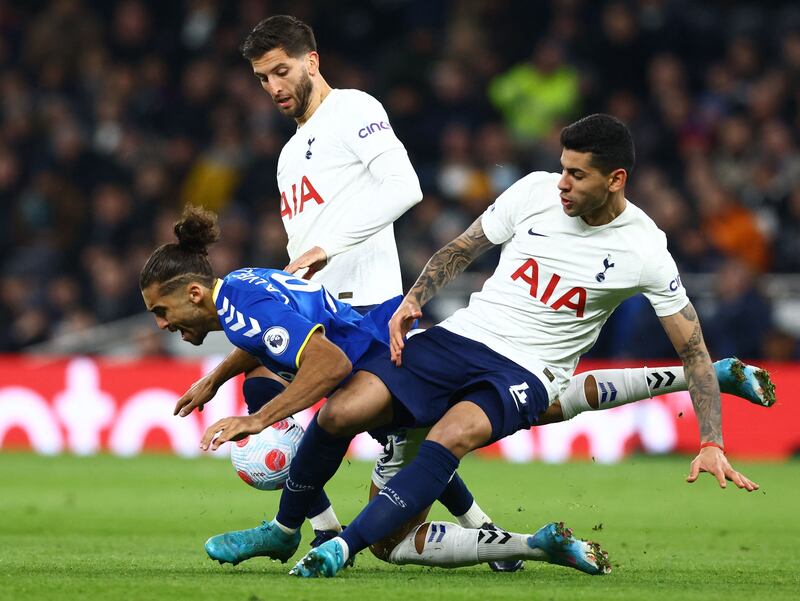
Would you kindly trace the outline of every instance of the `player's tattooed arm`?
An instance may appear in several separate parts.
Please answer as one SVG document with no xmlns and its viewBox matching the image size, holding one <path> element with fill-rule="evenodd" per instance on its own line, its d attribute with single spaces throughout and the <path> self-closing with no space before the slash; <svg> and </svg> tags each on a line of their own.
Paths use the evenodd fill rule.
<svg viewBox="0 0 800 601">
<path fill-rule="evenodd" d="M 673 315 L 661 318 L 661 322 L 667 334 L 683 362 L 688 387 L 700 428 L 701 442 L 712 442 L 722 445 L 721 413 L 720 393 L 718 382 L 703 336 L 698 316 L 690 302 L 682 310 Z"/>
<path fill-rule="evenodd" d="M 406 297 L 413 298 L 421 307 L 437 293 L 437 291 L 454 279 L 470 265 L 473 260 L 495 245 L 487 239 L 482 227 L 481 218 L 479 216 L 466 231 L 435 253 L 428 262 Z"/>
<path fill-rule="evenodd" d="M 689 483 L 695 482 L 703 471 L 715 477 L 722 488 L 726 488 L 726 481 L 731 481 L 738 487 L 751 492 L 759 488 L 758 484 L 734 469 L 728 461 L 722 449 L 723 443 L 722 436 L 720 394 L 718 383 L 703 337 L 699 319 L 690 302 L 680 311 L 673 315 L 661 318 L 662 325 L 682 360 L 690 394 L 700 427 L 701 442 L 712 443 L 717 446 L 701 446 L 700 452 L 691 463 L 690 472 L 686 479 Z"/>
</svg>

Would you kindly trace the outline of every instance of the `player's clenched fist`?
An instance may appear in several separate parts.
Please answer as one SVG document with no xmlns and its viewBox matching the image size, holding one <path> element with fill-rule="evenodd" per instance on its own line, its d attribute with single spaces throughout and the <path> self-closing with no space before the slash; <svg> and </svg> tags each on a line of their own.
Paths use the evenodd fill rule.
<svg viewBox="0 0 800 601">
<path fill-rule="evenodd" d="M 175 406 L 173 415 L 188 416 L 196 407 L 199 411 L 203 411 L 203 406 L 213 398 L 218 390 L 218 386 L 214 381 L 211 375 L 207 375 L 196 382 L 179 398 Z"/>
<path fill-rule="evenodd" d="M 207 428 L 201 440 L 200 448 L 204 451 L 210 450 L 215 451 L 224 443 L 230 441 L 237 441 L 249 435 L 261 432 L 264 428 L 259 419 L 253 415 L 241 416 L 229 417 L 219 420 Z"/>
<path fill-rule="evenodd" d="M 401 356 L 404 346 L 405 338 L 412 326 L 415 320 L 419 319 L 422 315 L 421 309 L 416 299 L 406 297 L 395 311 L 389 323 L 390 346 L 391 360 L 398 366 L 402 364 Z"/>
</svg>

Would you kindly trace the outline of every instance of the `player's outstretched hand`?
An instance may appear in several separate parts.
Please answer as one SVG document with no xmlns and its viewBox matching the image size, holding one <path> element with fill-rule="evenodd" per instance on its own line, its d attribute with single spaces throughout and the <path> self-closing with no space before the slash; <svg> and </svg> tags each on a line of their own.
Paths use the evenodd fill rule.
<svg viewBox="0 0 800 601">
<path fill-rule="evenodd" d="M 327 255 L 323 249 L 319 246 L 315 246 L 304 253 L 285 267 L 284 271 L 293 274 L 302 269 L 308 268 L 306 272 L 302 277 L 305 279 L 309 279 L 317 272 L 324 268 L 327 263 Z"/>
<path fill-rule="evenodd" d="M 737 487 L 751 492 L 759 488 L 758 484 L 750 480 L 738 471 L 734 470 L 721 449 L 714 447 L 706 447 L 701 449 L 696 458 L 692 461 L 687 482 L 692 483 L 696 480 L 701 472 L 707 472 L 713 475 L 718 481 L 721 488 L 726 488 L 726 480 L 732 481 Z"/>
<path fill-rule="evenodd" d="M 251 434 L 257 434 L 264 429 L 257 416 L 252 415 L 246 416 L 237 416 L 224 418 L 216 422 L 207 428 L 201 440 L 200 447 L 203 451 L 211 450 L 215 451 L 225 442 L 240 440 Z"/>
<path fill-rule="evenodd" d="M 207 375 L 196 382 L 179 398 L 175 406 L 173 415 L 179 415 L 182 417 L 189 415 L 196 407 L 198 411 L 203 411 L 203 406 L 213 398 L 219 388 L 214 383 L 210 375 Z"/>
<path fill-rule="evenodd" d="M 421 309 L 417 301 L 406 297 L 396 310 L 389 322 L 390 347 L 391 359 L 398 367 L 402 364 L 401 356 L 405 341 L 405 337 L 411 328 L 415 320 L 419 319 L 422 315 Z"/>
</svg>

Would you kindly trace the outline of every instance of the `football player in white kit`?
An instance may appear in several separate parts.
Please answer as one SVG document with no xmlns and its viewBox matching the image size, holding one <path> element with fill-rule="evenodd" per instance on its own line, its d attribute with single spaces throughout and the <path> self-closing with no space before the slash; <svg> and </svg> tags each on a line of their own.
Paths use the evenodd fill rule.
<svg viewBox="0 0 800 601">
<path fill-rule="evenodd" d="M 567 387 L 580 355 L 593 345 L 605 320 L 624 299 L 641 292 L 649 299 L 681 358 L 700 429 L 700 452 L 692 462 L 687 482 L 694 482 L 701 471 L 710 472 L 724 488 L 727 480 L 750 492 L 759 486 L 732 468 L 724 453 L 721 425 L 720 391 L 696 314 L 687 297 L 662 232 L 641 210 L 624 198 L 625 183 L 634 163 L 633 143 L 625 124 L 607 115 L 591 115 L 562 130 L 562 174 L 532 173 L 511 186 L 464 234 L 434 254 L 391 321 L 392 359 L 367 362 L 323 407 L 316 422 L 331 442 L 304 449 L 310 456 L 324 456 L 332 464 L 336 459 L 328 452 L 361 430 L 382 426 L 433 426 L 413 461 L 401 469 L 340 536 L 312 550 L 291 571 L 301 577 L 334 576 L 352 555 L 389 535 L 433 501 L 448 482 L 464 454 L 534 424 Z M 433 294 L 467 267 L 474 258 L 495 244 L 503 245 L 498 267 L 480 292 L 473 294 L 468 305 L 437 326 L 404 342 L 403 337 Z M 456 566 L 480 553 L 481 532 L 437 523 L 422 525 L 394 550 L 405 554 L 407 562 L 438 554 Z M 535 544 L 537 535 L 510 540 L 523 558 Z M 603 573 L 602 559 L 588 546 L 580 558 Z M 321 486 L 327 472 L 317 465 Z M 299 453 L 293 462 L 310 461 Z M 287 533 L 280 523 L 273 530 Z"/>
</svg>

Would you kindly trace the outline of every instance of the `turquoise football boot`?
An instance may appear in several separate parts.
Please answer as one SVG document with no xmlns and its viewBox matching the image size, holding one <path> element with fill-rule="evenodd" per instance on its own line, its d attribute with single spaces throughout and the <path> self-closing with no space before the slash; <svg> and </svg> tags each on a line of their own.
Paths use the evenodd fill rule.
<svg viewBox="0 0 800 601">
<path fill-rule="evenodd" d="M 221 564 L 228 563 L 235 565 L 245 560 L 258 556 L 265 556 L 286 563 L 296 551 L 300 543 L 301 535 L 299 530 L 292 534 L 287 534 L 272 522 L 264 522 L 259 526 L 251 529 L 229 532 L 209 538 L 205 544 L 205 549 L 210 558 L 217 561 Z"/>
<path fill-rule="evenodd" d="M 772 406 L 776 402 L 775 387 L 767 371 L 754 366 L 748 365 L 736 358 L 727 358 L 713 363 L 714 368 L 718 379 L 721 392 L 738 396 L 745 399 L 754 404 L 766 407 Z"/>
<path fill-rule="evenodd" d="M 321 576 L 328 577 L 333 577 L 346 566 L 342 547 L 336 539 L 332 539 L 311 550 L 290 570 L 289 574 L 303 578 L 313 578 Z"/>
<path fill-rule="evenodd" d="M 540 549 L 548 555 L 549 563 L 570 567 L 592 575 L 605 575 L 611 571 L 611 566 L 606 552 L 601 549 L 599 543 L 577 539 L 573 537 L 571 529 L 565 527 L 563 522 L 557 523 L 553 522 L 544 526 L 527 539 L 528 546 L 533 549 Z"/>
</svg>

